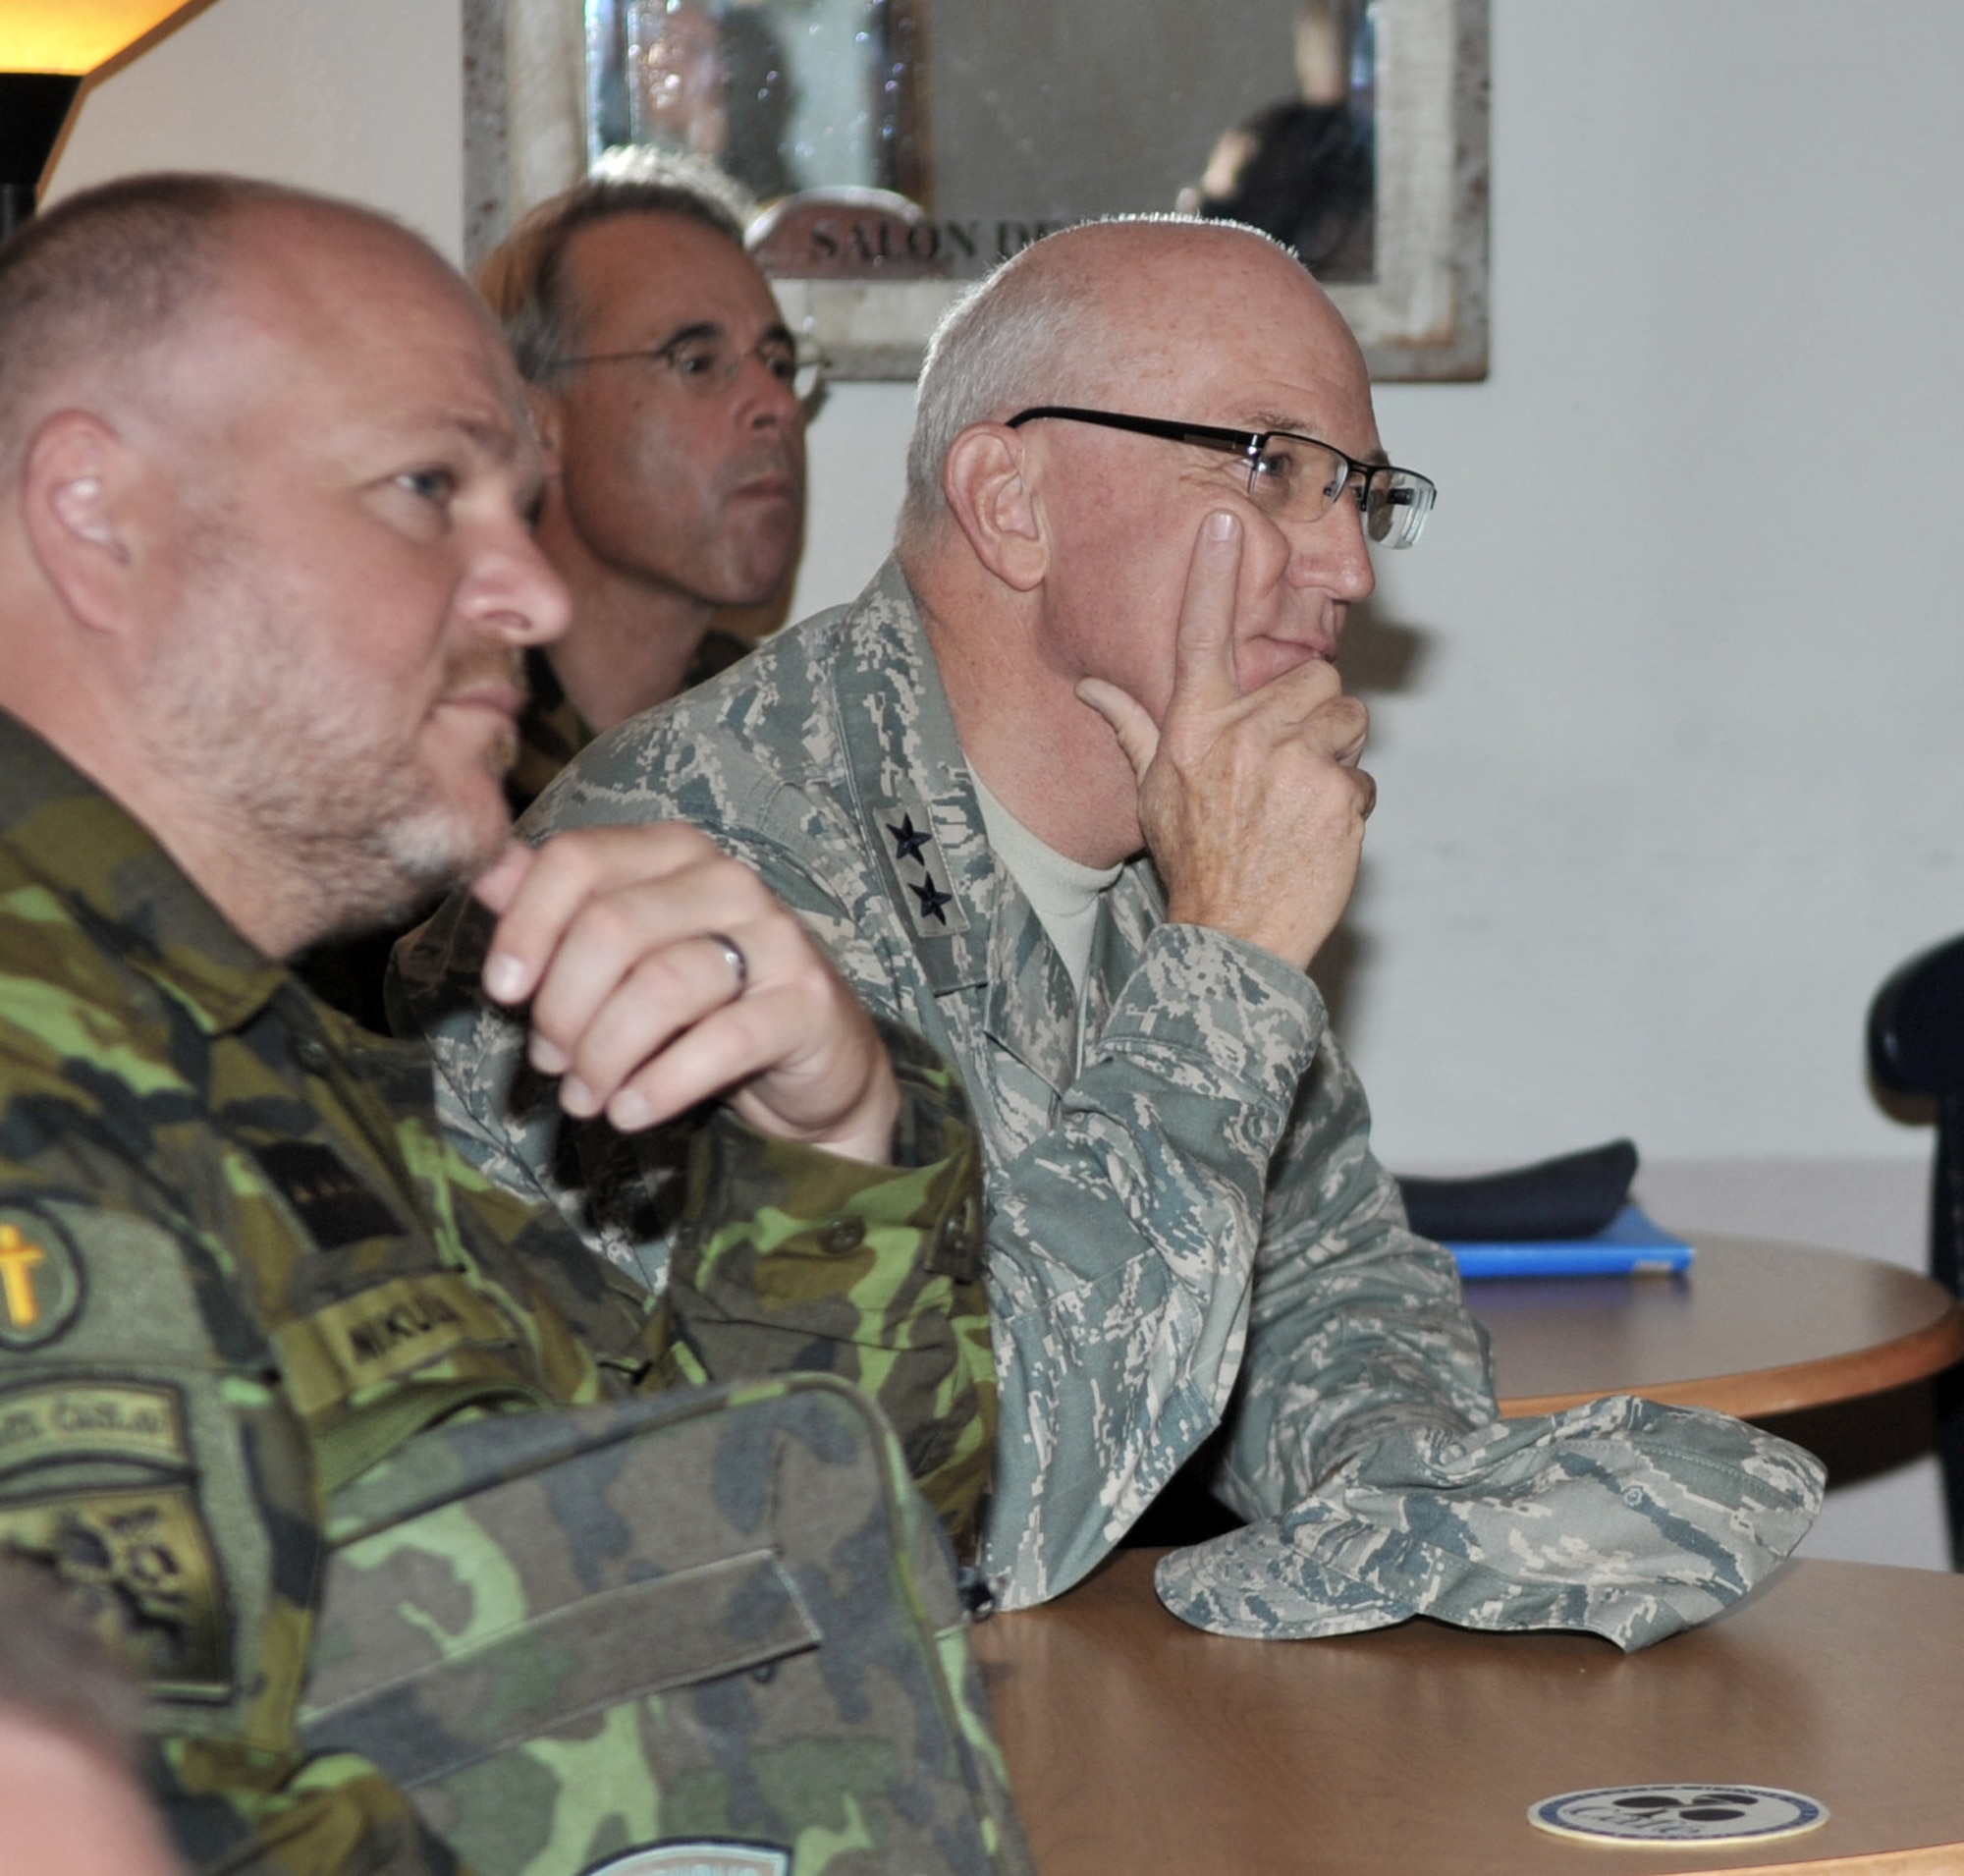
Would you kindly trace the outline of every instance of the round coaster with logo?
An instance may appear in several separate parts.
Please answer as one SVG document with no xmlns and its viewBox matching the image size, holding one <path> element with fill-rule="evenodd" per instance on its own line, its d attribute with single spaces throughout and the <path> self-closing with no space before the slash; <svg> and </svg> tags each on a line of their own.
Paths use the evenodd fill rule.
<svg viewBox="0 0 1964 1876">
<path fill-rule="evenodd" d="M 1826 1806 L 1814 1798 L 1789 1791 L 1746 1785 L 1649 1784 L 1591 1789 L 1553 1796 L 1529 1806 L 1528 1817 L 1536 1827 L 1561 1837 L 1607 1845 L 1762 1841 L 1798 1835 L 1818 1828 L 1829 1816 Z"/>
</svg>

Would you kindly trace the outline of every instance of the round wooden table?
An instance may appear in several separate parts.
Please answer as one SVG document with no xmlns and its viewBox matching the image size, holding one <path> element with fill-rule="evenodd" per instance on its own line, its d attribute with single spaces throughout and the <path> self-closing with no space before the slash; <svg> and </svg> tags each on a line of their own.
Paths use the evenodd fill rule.
<svg viewBox="0 0 1964 1876">
<path fill-rule="evenodd" d="M 1470 1281 L 1464 1286 L 1468 1307 L 1493 1335 L 1498 1392 L 1509 1416 L 1550 1411 L 1623 1391 L 1758 1418 L 1878 1394 L 1937 1372 L 1964 1356 L 1964 1310 L 1940 1285 L 1902 1267 L 1838 1252 L 1749 1239 L 1688 1233 L 1698 1258 L 1684 1275 Z"/>
<path fill-rule="evenodd" d="M 1302 1642 L 1236 1641 L 1190 1629 L 1160 1607 L 1150 1581 L 1157 1551 L 1126 1551 L 1056 1604 L 981 1624 L 973 1639 L 1040 1876 L 1193 1876 L 1193 1872 L 1289 1871 L 1294 1876 L 1542 1876 L 1546 1871 L 1626 1876 L 1751 1869 L 1802 1876 L 1893 1876 L 1964 1870 L 1964 1784 L 1956 1770 L 1964 1710 L 1964 1576 L 1869 1565 L 1794 1563 L 1719 1621 L 1629 1657 L 1587 1634 L 1477 1634 L 1422 1620 L 1358 1636 Z M 1745 1849 L 1585 1846 L 1544 1834 L 1527 1821 L 1529 1805 L 1561 1793 L 1612 1784 L 1688 1781 L 1774 1786 L 1819 1798 L 1830 1814 L 1813 1833 Z"/>
</svg>

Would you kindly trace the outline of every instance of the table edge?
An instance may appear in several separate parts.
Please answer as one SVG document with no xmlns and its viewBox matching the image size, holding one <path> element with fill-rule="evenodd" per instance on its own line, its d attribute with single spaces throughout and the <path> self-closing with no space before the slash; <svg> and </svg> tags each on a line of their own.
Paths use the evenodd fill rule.
<svg viewBox="0 0 1964 1876">
<path fill-rule="evenodd" d="M 1702 1406 L 1749 1419 L 1829 1406 L 1882 1393 L 1936 1375 L 1964 1357 L 1964 1310 L 1953 1297 L 1949 1310 L 1937 1321 L 1889 1342 L 1821 1359 L 1778 1367 L 1626 1388 L 1500 1398 L 1501 1417 L 1514 1418 L 1555 1412 L 1624 1392 L 1664 1404 Z"/>
</svg>

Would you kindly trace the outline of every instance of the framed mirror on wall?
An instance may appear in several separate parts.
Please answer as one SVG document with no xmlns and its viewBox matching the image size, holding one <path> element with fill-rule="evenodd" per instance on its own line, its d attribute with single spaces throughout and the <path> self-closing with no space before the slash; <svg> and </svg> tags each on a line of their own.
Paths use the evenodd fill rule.
<svg viewBox="0 0 1964 1876">
<path fill-rule="evenodd" d="M 1378 378 L 1480 378 L 1487 361 L 1488 0 L 465 0 L 470 243 L 480 252 L 524 206 L 572 181 L 610 148 L 647 146 L 711 160 L 762 205 L 751 243 L 792 319 L 824 349 L 839 378 L 911 378 L 933 320 L 964 285 L 1044 233 L 1101 214 L 1170 212 L 1231 215 L 1263 225 L 1297 248 L 1351 320 Z"/>
</svg>

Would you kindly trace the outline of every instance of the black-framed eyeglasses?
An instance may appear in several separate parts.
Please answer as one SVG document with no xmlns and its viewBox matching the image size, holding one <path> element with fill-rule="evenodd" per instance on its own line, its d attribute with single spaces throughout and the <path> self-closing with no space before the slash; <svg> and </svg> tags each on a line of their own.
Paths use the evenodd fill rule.
<svg viewBox="0 0 1964 1876">
<path fill-rule="evenodd" d="M 1436 484 L 1420 473 L 1399 468 L 1358 462 L 1321 440 L 1285 431 L 1253 432 L 1070 407 L 1032 407 L 1008 419 L 1010 428 L 1040 419 L 1060 419 L 1100 425 L 1243 456 L 1248 467 L 1248 497 L 1265 512 L 1278 520 L 1315 522 L 1328 515 L 1347 490 L 1356 501 L 1370 541 L 1392 549 L 1408 548 L 1417 541 L 1437 496 Z"/>
<path fill-rule="evenodd" d="M 689 331 L 657 348 L 560 359 L 549 361 L 548 370 L 560 370 L 611 362 L 645 362 L 669 373 L 686 392 L 708 398 L 729 389 L 749 358 L 757 359 L 803 403 L 808 402 L 822 384 L 827 360 L 808 341 L 782 334 L 769 335 L 747 352 L 736 347 L 727 337 L 715 332 Z"/>
</svg>

